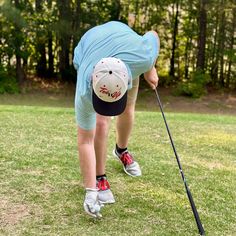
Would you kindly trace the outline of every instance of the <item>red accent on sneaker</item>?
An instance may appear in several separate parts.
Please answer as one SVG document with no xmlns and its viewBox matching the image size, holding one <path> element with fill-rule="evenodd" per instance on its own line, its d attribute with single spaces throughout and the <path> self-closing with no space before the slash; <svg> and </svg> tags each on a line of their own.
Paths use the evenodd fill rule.
<svg viewBox="0 0 236 236">
<path fill-rule="evenodd" d="M 120 155 L 120 159 L 124 165 L 124 166 L 132 164 L 134 162 L 133 159 L 132 155 L 127 151 L 125 152 L 124 152 Z"/>
<path fill-rule="evenodd" d="M 110 186 L 108 181 L 106 180 L 108 179 L 102 178 L 98 180 L 97 181 L 97 188 L 100 190 L 104 191 L 105 190 L 110 189 Z"/>
</svg>

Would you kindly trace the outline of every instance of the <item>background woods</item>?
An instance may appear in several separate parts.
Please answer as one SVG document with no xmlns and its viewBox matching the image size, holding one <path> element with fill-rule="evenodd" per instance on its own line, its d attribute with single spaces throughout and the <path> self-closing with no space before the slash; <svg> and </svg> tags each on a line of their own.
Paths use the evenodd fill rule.
<svg viewBox="0 0 236 236">
<path fill-rule="evenodd" d="M 176 85 L 176 93 L 194 96 L 199 96 L 203 94 L 207 85 L 223 88 L 236 89 L 236 48 L 235 44 L 236 26 L 236 7 L 235 0 L 145 0 L 132 0 L 128 1 L 122 0 L 44 0 L 6 0 L 0 2 L 0 93 L 7 92 L 17 92 L 28 76 L 42 78 L 50 80 L 75 81 L 76 77 L 72 62 L 74 48 L 85 31 L 94 26 L 112 20 L 117 20 L 127 23 L 138 33 L 143 34 L 148 30 L 153 29 L 159 33 L 161 40 L 161 50 L 157 66 L 162 85 Z"/>
</svg>

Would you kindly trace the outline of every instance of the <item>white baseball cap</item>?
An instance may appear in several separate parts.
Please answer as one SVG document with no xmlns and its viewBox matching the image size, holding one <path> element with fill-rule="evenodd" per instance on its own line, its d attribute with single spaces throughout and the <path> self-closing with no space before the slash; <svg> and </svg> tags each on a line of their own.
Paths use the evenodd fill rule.
<svg viewBox="0 0 236 236">
<path fill-rule="evenodd" d="M 92 77 L 93 97 L 92 95 L 93 107 L 97 113 L 106 116 L 115 116 L 121 114 L 124 110 L 126 106 L 127 100 L 127 93 L 129 78 L 128 70 L 124 62 L 119 59 L 112 57 L 103 58 L 95 65 Z"/>
</svg>

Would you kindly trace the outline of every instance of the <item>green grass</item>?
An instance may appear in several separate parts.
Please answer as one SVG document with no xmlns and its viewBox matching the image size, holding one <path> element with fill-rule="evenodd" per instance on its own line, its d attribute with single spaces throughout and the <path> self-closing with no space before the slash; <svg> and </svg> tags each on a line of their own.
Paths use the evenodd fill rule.
<svg viewBox="0 0 236 236">
<path fill-rule="evenodd" d="M 115 128 L 113 119 L 110 134 L 108 149 L 107 174 L 117 203 L 105 207 L 102 212 L 103 220 L 94 220 L 85 214 L 82 207 L 84 193 L 77 156 L 76 129 L 73 108 L 1 105 L 0 110 L 0 177 L 1 181 L 0 190 L 0 235 L 120 235 L 155 235 L 166 236 L 179 235 L 190 236 L 197 235 L 197 229 L 173 153 L 160 112 L 137 112 L 134 128 L 129 147 L 142 167 L 143 176 L 139 178 L 132 178 L 124 174 L 120 165 L 111 155 L 114 146 Z M 224 235 L 231 236 L 236 235 L 236 116 L 228 116 L 166 113 L 167 118 L 178 153 L 181 159 L 181 163 L 207 235 L 211 236 Z"/>
</svg>

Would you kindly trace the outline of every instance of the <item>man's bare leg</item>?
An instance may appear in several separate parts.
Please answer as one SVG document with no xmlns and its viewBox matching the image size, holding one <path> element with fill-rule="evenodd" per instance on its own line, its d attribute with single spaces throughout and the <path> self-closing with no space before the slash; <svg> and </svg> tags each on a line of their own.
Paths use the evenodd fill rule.
<svg viewBox="0 0 236 236">
<path fill-rule="evenodd" d="M 96 174 L 97 176 L 106 174 L 105 173 L 105 168 L 107 153 L 107 145 L 109 129 L 110 124 L 110 120 L 111 118 L 106 116 L 102 116 L 98 114 L 97 113 L 96 120 L 96 128 L 95 139 L 94 143 L 96 156 Z"/>
<path fill-rule="evenodd" d="M 119 148 L 127 148 L 130 135 L 132 130 L 134 119 L 134 114 L 135 104 L 127 104 L 125 111 L 120 115 L 117 117 L 116 126 L 116 144 L 117 144 Z"/>
<path fill-rule="evenodd" d="M 132 129 L 134 121 L 134 117 L 135 105 L 137 97 L 139 84 L 139 78 L 138 78 L 134 80 L 133 81 L 133 85 L 132 89 L 128 91 L 128 95 L 127 104 L 125 111 L 120 115 L 117 117 L 116 128 L 116 144 L 117 144 L 119 148 L 127 148 L 129 139 Z"/>
<path fill-rule="evenodd" d="M 106 166 L 108 135 L 109 131 L 110 121 L 111 118 L 106 116 L 102 116 L 97 114 L 95 141 L 96 165 L 97 185 L 99 191 L 98 192 L 98 198 L 100 202 L 105 204 L 110 203 L 114 203 L 115 201 L 114 197 L 110 189 L 110 186 L 107 179 L 106 174 Z"/>
<path fill-rule="evenodd" d="M 93 130 L 85 130 L 79 127 L 78 128 L 78 145 L 79 157 L 81 173 L 83 177 L 83 180 L 85 188 L 91 188 L 95 189 L 96 187 L 96 162 L 94 146 L 94 141 L 95 129 Z"/>
</svg>

